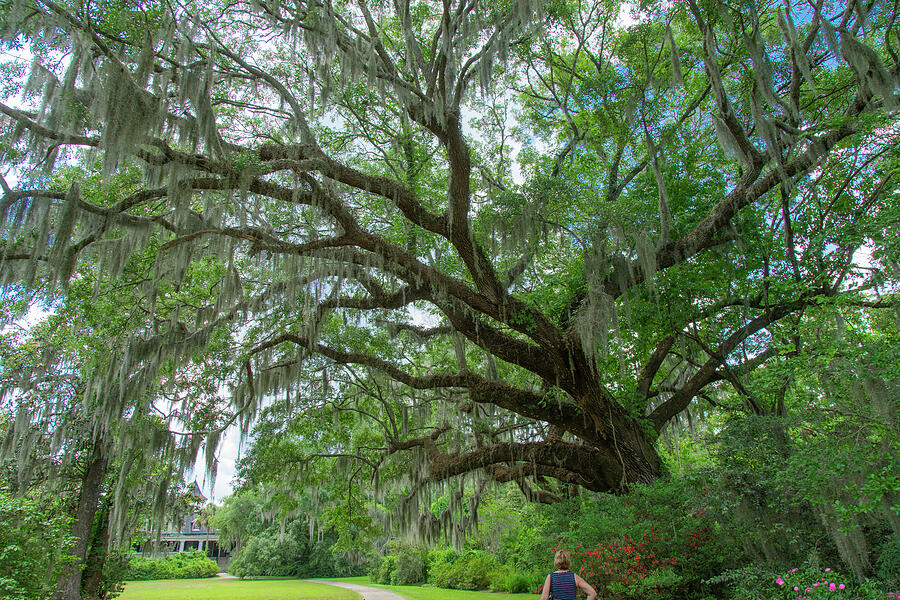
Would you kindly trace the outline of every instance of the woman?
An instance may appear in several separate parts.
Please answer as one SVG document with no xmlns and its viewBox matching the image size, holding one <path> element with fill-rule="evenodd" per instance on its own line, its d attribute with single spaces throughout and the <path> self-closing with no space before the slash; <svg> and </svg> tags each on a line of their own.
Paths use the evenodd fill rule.
<svg viewBox="0 0 900 600">
<path fill-rule="evenodd" d="M 552 594 L 552 600 L 576 600 L 576 590 L 580 588 L 587 594 L 587 600 L 594 600 L 597 595 L 593 587 L 579 576 L 570 571 L 571 555 L 567 550 L 560 550 L 555 553 L 554 564 L 557 570 L 547 576 L 542 590 L 541 600 L 548 600 Z"/>
</svg>

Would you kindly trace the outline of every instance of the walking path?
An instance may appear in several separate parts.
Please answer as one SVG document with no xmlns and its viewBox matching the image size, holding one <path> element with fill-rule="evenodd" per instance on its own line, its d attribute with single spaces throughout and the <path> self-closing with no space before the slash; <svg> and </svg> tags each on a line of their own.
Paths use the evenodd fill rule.
<svg viewBox="0 0 900 600">
<path fill-rule="evenodd" d="M 405 598 L 391 591 L 350 583 L 321 580 L 304 580 L 310 582 L 335 586 L 351 590 L 362 594 L 362 600 L 406 600 Z"/>
</svg>

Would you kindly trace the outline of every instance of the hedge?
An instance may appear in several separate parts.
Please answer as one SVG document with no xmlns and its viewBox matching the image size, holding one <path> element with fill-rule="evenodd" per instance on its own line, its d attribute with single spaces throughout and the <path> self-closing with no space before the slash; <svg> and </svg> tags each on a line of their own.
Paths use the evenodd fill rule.
<svg viewBox="0 0 900 600">
<path fill-rule="evenodd" d="M 199 578 L 214 577 L 219 573 L 219 568 L 216 562 L 208 558 L 203 551 L 194 550 L 169 555 L 154 559 L 139 557 L 132 558 L 129 562 L 124 579 L 132 581 Z"/>
</svg>

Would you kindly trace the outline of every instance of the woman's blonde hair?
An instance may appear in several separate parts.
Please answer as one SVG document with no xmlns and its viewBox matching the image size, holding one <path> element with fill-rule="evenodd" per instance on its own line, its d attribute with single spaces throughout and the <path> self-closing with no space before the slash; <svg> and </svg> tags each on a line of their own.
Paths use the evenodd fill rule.
<svg viewBox="0 0 900 600">
<path fill-rule="evenodd" d="M 559 570 L 569 570 L 571 563 L 571 556 L 568 551 L 563 549 L 556 552 L 554 560 L 554 566 Z"/>
</svg>

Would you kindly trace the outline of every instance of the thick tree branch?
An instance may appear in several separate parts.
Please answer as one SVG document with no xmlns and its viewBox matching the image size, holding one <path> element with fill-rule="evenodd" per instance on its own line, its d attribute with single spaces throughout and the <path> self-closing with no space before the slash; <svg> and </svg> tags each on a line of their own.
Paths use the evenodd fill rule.
<svg viewBox="0 0 900 600">
<path fill-rule="evenodd" d="M 732 333 L 723 341 L 715 352 L 715 356 L 711 356 L 684 385 L 674 392 L 670 398 L 658 406 L 648 416 L 657 431 L 661 431 L 672 417 L 684 410 L 693 398 L 697 396 L 702 388 L 718 378 L 717 370 L 727 358 L 744 340 L 782 318 L 817 302 L 815 294 L 809 294 L 802 299 L 774 306 L 768 311 L 750 321 Z M 817 290 L 824 295 L 830 295 L 831 290 Z"/>
<path fill-rule="evenodd" d="M 638 378 L 637 389 L 639 397 L 643 398 L 647 398 L 652 384 L 653 379 L 675 341 L 675 336 L 671 334 L 662 339 L 657 346 L 642 370 Z"/>
<path fill-rule="evenodd" d="M 771 171 L 761 178 L 762 164 L 754 163 L 748 167 L 732 192 L 713 207 L 704 219 L 699 222 L 690 233 L 677 240 L 668 243 L 656 252 L 657 271 L 661 271 L 682 262 L 703 250 L 718 244 L 717 235 L 741 209 L 757 201 L 781 183 L 783 175 L 777 171 Z M 792 161 L 785 163 L 782 171 L 789 177 L 796 177 L 808 172 L 842 140 L 856 133 L 860 126 L 856 120 L 848 119 L 843 124 L 826 134 L 812 140 L 805 152 Z M 622 280 L 628 281 L 628 287 L 642 283 L 645 278 L 638 258 L 630 263 L 626 275 L 615 272 L 606 279 L 604 286 L 606 293 L 616 298 L 626 291 L 618 283 Z M 866 111 L 872 96 L 868 90 L 861 90 L 844 113 L 849 117 L 856 116 Z"/>
<path fill-rule="evenodd" d="M 39 136 L 46 139 L 58 141 L 62 144 L 96 147 L 100 145 L 100 138 L 64 133 L 51 129 L 39 124 L 33 120 L 24 112 L 20 110 L 12 108 L 0 103 L 0 111 L 21 124 L 34 133 Z"/>
</svg>

